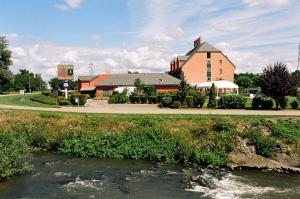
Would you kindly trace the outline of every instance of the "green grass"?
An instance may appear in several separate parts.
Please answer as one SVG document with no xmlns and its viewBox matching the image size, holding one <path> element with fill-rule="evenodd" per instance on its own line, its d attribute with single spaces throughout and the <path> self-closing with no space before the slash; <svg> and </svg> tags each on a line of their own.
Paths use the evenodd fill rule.
<svg viewBox="0 0 300 199">
<path fill-rule="evenodd" d="M 6 96 L 0 96 L 0 104 L 11 105 L 23 106 L 38 107 L 51 107 L 53 108 L 58 107 L 60 106 L 54 105 L 50 105 L 41 103 L 34 101 L 31 100 L 32 97 L 42 95 L 40 94 L 25 94 L 25 96 L 16 95 Z"/>
</svg>

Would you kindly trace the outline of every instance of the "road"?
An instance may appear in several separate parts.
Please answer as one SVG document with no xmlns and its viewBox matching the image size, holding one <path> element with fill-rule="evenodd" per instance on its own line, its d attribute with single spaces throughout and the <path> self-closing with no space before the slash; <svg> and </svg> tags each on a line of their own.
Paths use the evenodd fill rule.
<svg viewBox="0 0 300 199">
<path fill-rule="evenodd" d="M 0 105 L 0 108 L 5 109 L 28 110 L 46 111 L 63 112 L 88 113 L 111 113 L 134 114 L 201 114 L 226 115 L 259 115 L 282 116 L 300 116 L 300 110 L 239 110 L 234 110 L 212 109 L 202 109 L 198 108 L 194 109 L 162 109 L 156 106 L 158 105 L 144 104 L 109 104 L 105 101 L 95 100 L 91 100 L 86 107 L 68 107 L 54 108 L 32 107 L 21 106 L 7 105 Z"/>
</svg>

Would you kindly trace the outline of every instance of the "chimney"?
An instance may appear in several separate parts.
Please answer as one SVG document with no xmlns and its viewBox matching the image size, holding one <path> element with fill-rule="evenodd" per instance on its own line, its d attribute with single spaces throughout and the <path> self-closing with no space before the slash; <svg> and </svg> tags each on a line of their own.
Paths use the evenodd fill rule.
<svg viewBox="0 0 300 199">
<path fill-rule="evenodd" d="M 201 43 L 201 37 L 198 37 L 194 42 L 194 48 L 198 47 Z"/>
</svg>

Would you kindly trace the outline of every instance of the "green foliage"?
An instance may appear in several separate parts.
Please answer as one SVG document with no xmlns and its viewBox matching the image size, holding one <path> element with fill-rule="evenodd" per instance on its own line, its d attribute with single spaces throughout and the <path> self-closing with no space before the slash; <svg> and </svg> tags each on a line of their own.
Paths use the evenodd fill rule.
<svg viewBox="0 0 300 199">
<path fill-rule="evenodd" d="M 220 103 L 219 101 L 220 107 L 220 108 L 225 109 L 240 109 L 245 108 L 245 98 L 243 96 L 235 95 L 222 95 L 220 98 Z"/>
<path fill-rule="evenodd" d="M 58 100 L 59 105 L 63 106 L 67 106 L 71 105 L 71 103 L 69 99 L 65 99 L 65 97 L 59 97 Z"/>
<path fill-rule="evenodd" d="M 212 129 L 217 132 L 227 131 L 231 131 L 235 130 L 235 126 L 233 122 L 227 118 L 226 117 L 224 118 L 218 118 L 214 119 L 213 126 L 212 124 Z"/>
<path fill-rule="evenodd" d="M 9 66 L 12 65 L 11 54 L 11 52 L 8 48 L 8 41 L 5 37 L 1 36 L 0 37 L 0 93 L 4 92 L 2 91 L 7 91 L 12 85 L 12 84 L 14 77 L 11 71 L 10 72 Z"/>
<path fill-rule="evenodd" d="M 52 90 L 56 91 L 60 89 L 62 90 L 64 89 L 63 85 L 65 82 L 65 80 L 60 80 L 57 78 L 54 78 L 50 79 L 49 83 L 52 89 Z M 68 85 L 68 89 L 71 90 L 76 90 L 77 86 L 77 83 L 73 80 L 67 80 Z"/>
<path fill-rule="evenodd" d="M 205 102 L 205 95 L 200 92 L 197 92 L 193 93 L 193 101 L 194 105 L 192 106 L 196 107 L 200 106 L 200 108 L 202 108 Z"/>
<path fill-rule="evenodd" d="M 241 73 L 239 74 L 235 74 L 234 77 L 234 82 L 242 88 L 250 88 L 259 87 L 260 85 L 261 78 L 259 74 L 247 73 Z"/>
<path fill-rule="evenodd" d="M 278 120 L 276 124 L 269 122 L 267 122 L 266 125 L 271 129 L 272 133 L 273 136 L 276 137 L 280 138 L 284 140 L 288 143 L 290 143 L 294 142 L 300 138 L 300 121 L 296 121 L 290 120 L 292 121 L 286 120 Z"/>
<path fill-rule="evenodd" d="M 252 104 L 252 108 L 255 109 L 262 109 L 267 110 L 272 109 L 273 105 L 273 101 L 272 98 L 267 97 L 259 95 L 258 95 L 253 99 Z"/>
<path fill-rule="evenodd" d="M 288 99 L 285 95 L 284 97 L 278 98 L 278 102 L 280 106 L 282 109 L 286 109 L 286 108 L 288 104 Z"/>
<path fill-rule="evenodd" d="M 298 70 L 295 71 L 291 74 L 296 83 L 297 87 L 300 87 L 300 71 Z"/>
<path fill-rule="evenodd" d="M 31 159 L 30 151 L 31 151 L 30 147 L 26 144 L 26 141 L 22 137 L 15 134 L 6 133 L 0 132 L 0 149 L 1 147 L 0 154 L 0 181 L 9 177 L 13 175 L 18 174 L 25 172 L 32 170 L 31 169 L 30 161 Z"/>
<path fill-rule="evenodd" d="M 45 85 L 45 83 L 42 78 L 41 75 L 32 73 L 29 71 L 25 69 L 20 69 L 18 74 L 15 75 L 14 88 L 16 91 L 21 90 L 32 91 L 36 91 L 43 90 Z"/>
<path fill-rule="evenodd" d="M 296 109 L 294 110 L 298 109 L 299 105 L 299 102 L 297 100 L 293 100 L 290 104 L 290 107 L 291 105 L 292 109 Z"/>
<path fill-rule="evenodd" d="M 139 95 L 144 87 L 144 85 L 140 78 L 138 78 L 134 80 L 134 85 L 136 88 L 137 94 Z"/>
<path fill-rule="evenodd" d="M 246 76 L 242 76 L 238 78 L 237 77 L 236 81 L 235 81 L 238 86 L 242 88 L 249 88 L 252 82 L 251 81 L 250 77 Z"/>
<path fill-rule="evenodd" d="M 145 94 L 149 97 L 149 96 L 153 96 L 156 95 L 156 87 L 153 85 L 145 85 L 143 88 Z"/>
<path fill-rule="evenodd" d="M 202 165 L 210 165 L 214 167 L 218 167 L 226 165 L 229 162 L 227 158 L 224 154 L 213 151 L 205 151 L 201 152 L 197 152 L 195 156 L 195 158 L 196 162 Z"/>
<path fill-rule="evenodd" d="M 269 136 L 265 136 L 256 130 L 252 131 L 250 131 L 247 136 L 252 144 L 254 145 L 256 149 L 256 153 L 263 156 L 268 158 L 273 156 L 275 152 L 276 148 L 276 140 L 273 138 Z"/>
<path fill-rule="evenodd" d="M 73 105 L 77 105 L 76 100 L 77 97 L 79 101 L 79 105 L 85 105 L 88 98 L 89 97 L 85 94 L 83 94 L 76 92 L 72 92 L 71 95 L 71 102 Z"/>
<path fill-rule="evenodd" d="M 173 103 L 171 107 L 175 109 L 179 109 L 181 106 L 181 105 L 180 101 L 173 101 Z"/>
<path fill-rule="evenodd" d="M 209 96 L 209 101 L 207 105 L 208 108 L 216 108 L 216 88 L 213 82 L 211 89 L 210 87 Z"/>
<path fill-rule="evenodd" d="M 186 96 L 187 107 L 188 106 L 190 108 L 194 107 L 194 105 L 193 96 Z"/>
<path fill-rule="evenodd" d="M 158 102 L 157 96 L 155 95 L 150 95 L 152 96 L 148 96 L 148 102 L 151 104 L 157 104 Z"/>
<path fill-rule="evenodd" d="M 34 101 L 44 104 L 53 105 L 57 105 L 57 99 L 53 97 L 49 96 L 46 96 L 41 94 L 39 95 L 34 95 L 30 98 L 33 102 Z"/>
<path fill-rule="evenodd" d="M 118 92 L 113 92 L 113 94 L 109 96 L 109 100 L 108 101 L 109 104 L 123 104 L 128 102 L 129 98 L 127 96 L 127 92 L 125 89 L 124 91 L 120 93 Z"/>
<path fill-rule="evenodd" d="M 142 104 L 146 104 L 147 102 L 147 96 L 145 94 L 141 94 L 140 96 L 140 100 Z"/>
<path fill-rule="evenodd" d="M 172 103 L 172 98 L 170 97 L 163 97 L 161 102 L 161 106 L 164 107 L 171 107 Z"/>
<path fill-rule="evenodd" d="M 186 80 L 185 79 L 184 75 L 181 75 L 181 81 L 179 87 L 178 93 L 177 94 L 180 101 L 183 102 L 186 98 L 187 95 L 190 88 L 190 87 Z"/>
</svg>

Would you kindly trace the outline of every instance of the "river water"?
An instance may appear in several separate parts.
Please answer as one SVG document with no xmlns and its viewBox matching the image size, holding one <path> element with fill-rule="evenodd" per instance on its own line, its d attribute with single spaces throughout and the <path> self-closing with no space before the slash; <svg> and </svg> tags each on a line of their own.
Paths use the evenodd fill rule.
<svg viewBox="0 0 300 199">
<path fill-rule="evenodd" d="M 112 199 L 135 198 L 156 199 L 160 198 L 167 199 L 187 198 L 191 199 L 196 198 L 279 198 L 286 199 L 291 198 L 300 199 L 300 175 L 290 175 L 269 173 L 260 171 L 237 171 L 231 172 L 224 170 L 212 170 L 204 169 L 200 171 L 196 169 L 191 169 L 176 165 L 158 165 L 154 162 L 136 161 L 112 160 L 102 160 L 95 158 L 80 158 L 50 153 L 39 153 L 34 155 L 33 163 L 35 169 L 29 174 L 14 177 L 5 182 L 0 184 L 0 198 L 7 199 L 14 198 L 19 199 L 76 199 L 103 198 Z M 188 189 L 184 186 L 183 180 L 186 175 L 188 169 L 190 173 L 201 176 L 207 184 L 203 185 L 192 183 L 192 187 Z"/>
</svg>

